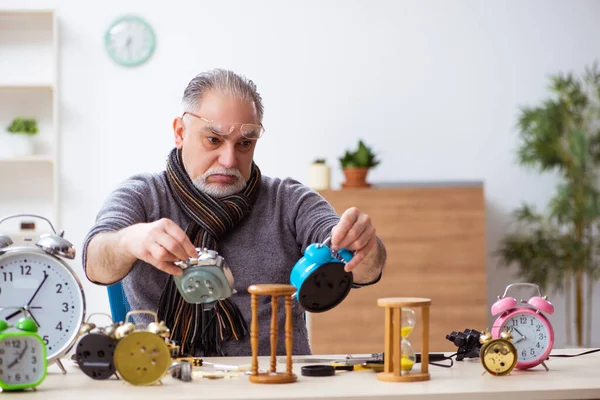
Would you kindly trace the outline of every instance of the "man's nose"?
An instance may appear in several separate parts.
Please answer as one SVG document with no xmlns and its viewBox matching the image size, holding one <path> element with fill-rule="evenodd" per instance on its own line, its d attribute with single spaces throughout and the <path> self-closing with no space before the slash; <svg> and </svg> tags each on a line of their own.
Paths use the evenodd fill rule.
<svg viewBox="0 0 600 400">
<path fill-rule="evenodd" d="M 226 142 L 226 145 L 222 147 L 221 152 L 219 158 L 219 164 L 226 168 L 231 168 L 235 167 L 236 163 L 235 150 L 235 145 L 230 144 Z"/>
</svg>

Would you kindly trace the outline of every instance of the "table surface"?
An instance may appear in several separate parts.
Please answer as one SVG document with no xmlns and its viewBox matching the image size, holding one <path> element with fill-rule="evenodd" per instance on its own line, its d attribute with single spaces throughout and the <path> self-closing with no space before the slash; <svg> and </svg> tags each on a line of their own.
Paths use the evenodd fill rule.
<svg viewBox="0 0 600 400">
<path fill-rule="evenodd" d="M 47 377 L 35 391 L 15 393 L 19 400 L 32 399 L 93 399 L 128 400 L 140 398 L 149 399 L 189 399 L 200 398 L 204 400 L 221 399 L 283 399 L 290 400 L 316 398 L 323 399 L 482 399 L 600 399 L 600 352 L 573 358 L 551 358 L 546 361 L 549 371 L 540 366 L 526 371 L 515 370 L 508 376 L 496 377 L 489 374 L 482 375 L 483 369 L 478 359 L 455 360 L 453 368 L 445 368 L 429 365 L 431 379 L 425 382 L 395 383 L 379 381 L 373 371 L 365 370 L 346 372 L 337 372 L 335 376 L 325 377 L 306 377 L 301 375 L 301 367 L 310 363 L 295 362 L 293 368 L 298 378 L 297 382 L 288 384 L 260 384 L 250 383 L 247 375 L 241 374 L 235 378 L 209 379 L 195 376 L 191 382 L 184 382 L 167 375 L 162 379 L 162 383 L 151 386 L 134 386 L 114 377 L 101 381 L 93 380 L 82 373 L 72 360 L 63 360 L 68 374 L 62 374 L 56 365 L 50 365 Z M 206 358 L 205 361 L 239 365 L 250 364 L 251 357 Z M 551 354 L 578 354 L 588 349 L 555 350 Z M 259 357 L 259 369 L 269 369 L 269 357 Z M 281 363 L 282 358 L 278 356 L 277 371 L 285 371 L 285 363 Z M 293 358 L 335 358 L 340 356 L 315 356 Z M 211 367 L 194 368 L 194 371 L 213 371 Z M 420 371 L 421 365 L 416 363 L 415 368 Z"/>
</svg>

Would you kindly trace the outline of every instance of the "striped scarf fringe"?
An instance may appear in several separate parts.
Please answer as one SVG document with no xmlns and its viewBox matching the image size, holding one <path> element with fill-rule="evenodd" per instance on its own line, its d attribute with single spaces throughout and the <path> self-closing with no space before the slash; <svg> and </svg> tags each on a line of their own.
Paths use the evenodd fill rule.
<svg viewBox="0 0 600 400">
<path fill-rule="evenodd" d="M 223 343 L 232 339 L 239 340 L 247 336 L 248 332 L 247 324 L 236 305 L 230 298 L 217 301 L 211 308 L 201 304 L 191 304 L 183 300 L 172 278 L 170 277 L 161 295 L 157 316 L 172 330 L 170 338 L 179 348 L 180 356 L 224 356 Z M 174 148 L 169 155 L 167 165 L 167 176 L 169 185 L 177 202 L 192 221 L 186 229 L 186 233 L 195 247 L 212 249 L 218 252 L 218 240 L 248 215 L 258 195 L 261 179 L 260 169 L 253 162 L 251 175 L 244 189 L 239 193 L 219 199 L 210 196 L 198 190 L 194 185 L 184 169 L 180 150 Z"/>
</svg>

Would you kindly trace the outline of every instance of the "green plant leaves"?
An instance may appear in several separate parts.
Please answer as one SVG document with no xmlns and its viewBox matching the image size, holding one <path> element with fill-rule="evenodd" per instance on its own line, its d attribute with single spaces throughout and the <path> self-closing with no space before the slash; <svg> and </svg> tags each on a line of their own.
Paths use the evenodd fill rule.
<svg viewBox="0 0 600 400">
<path fill-rule="evenodd" d="M 22 134 L 33 135 L 38 133 L 37 121 L 32 118 L 15 118 L 7 128 L 8 132 L 16 134 Z"/>
<path fill-rule="evenodd" d="M 343 157 L 339 158 L 342 168 L 360 167 L 364 167 L 371 168 L 377 166 L 380 162 L 370 148 L 360 139 L 357 150 L 353 152 L 346 150 L 346 151 Z"/>
</svg>

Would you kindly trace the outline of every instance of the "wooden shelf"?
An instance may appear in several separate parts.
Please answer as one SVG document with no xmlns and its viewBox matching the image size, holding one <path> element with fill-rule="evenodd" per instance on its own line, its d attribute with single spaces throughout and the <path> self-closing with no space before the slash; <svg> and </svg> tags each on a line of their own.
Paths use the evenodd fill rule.
<svg viewBox="0 0 600 400">
<path fill-rule="evenodd" d="M 24 16 L 52 16 L 55 12 L 52 10 L 34 10 L 18 9 L 10 10 L 4 9 L 6 10 L 0 10 L 0 17 L 7 16 L 7 17 Z"/>
<path fill-rule="evenodd" d="M 11 156 L 11 139 L 5 140 L 5 132 L 0 131 L 0 146 L 4 146 L 0 160 L 0 186 L 11 190 L 0 190 L 0 214 L 23 212 L 33 212 L 48 218 L 55 224 L 59 224 L 59 193 L 57 148 L 59 143 L 59 90 L 58 86 L 59 40 L 56 11 L 48 8 L 32 9 L 23 8 L 0 8 L 0 72 L 0 129 L 18 117 L 29 117 L 37 119 L 39 132 L 33 140 L 34 153 L 30 156 L 18 157 Z"/>
<path fill-rule="evenodd" d="M 46 155 L 34 155 L 32 156 L 23 157 L 7 158 L 0 158 L 0 164 L 24 163 L 47 163 L 54 164 L 54 158 L 50 156 Z"/>
<path fill-rule="evenodd" d="M 54 91 L 54 85 L 50 84 L 38 83 L 4 83 L 0 82 L 0 90 L 3 91 Z"/>
</svg>

